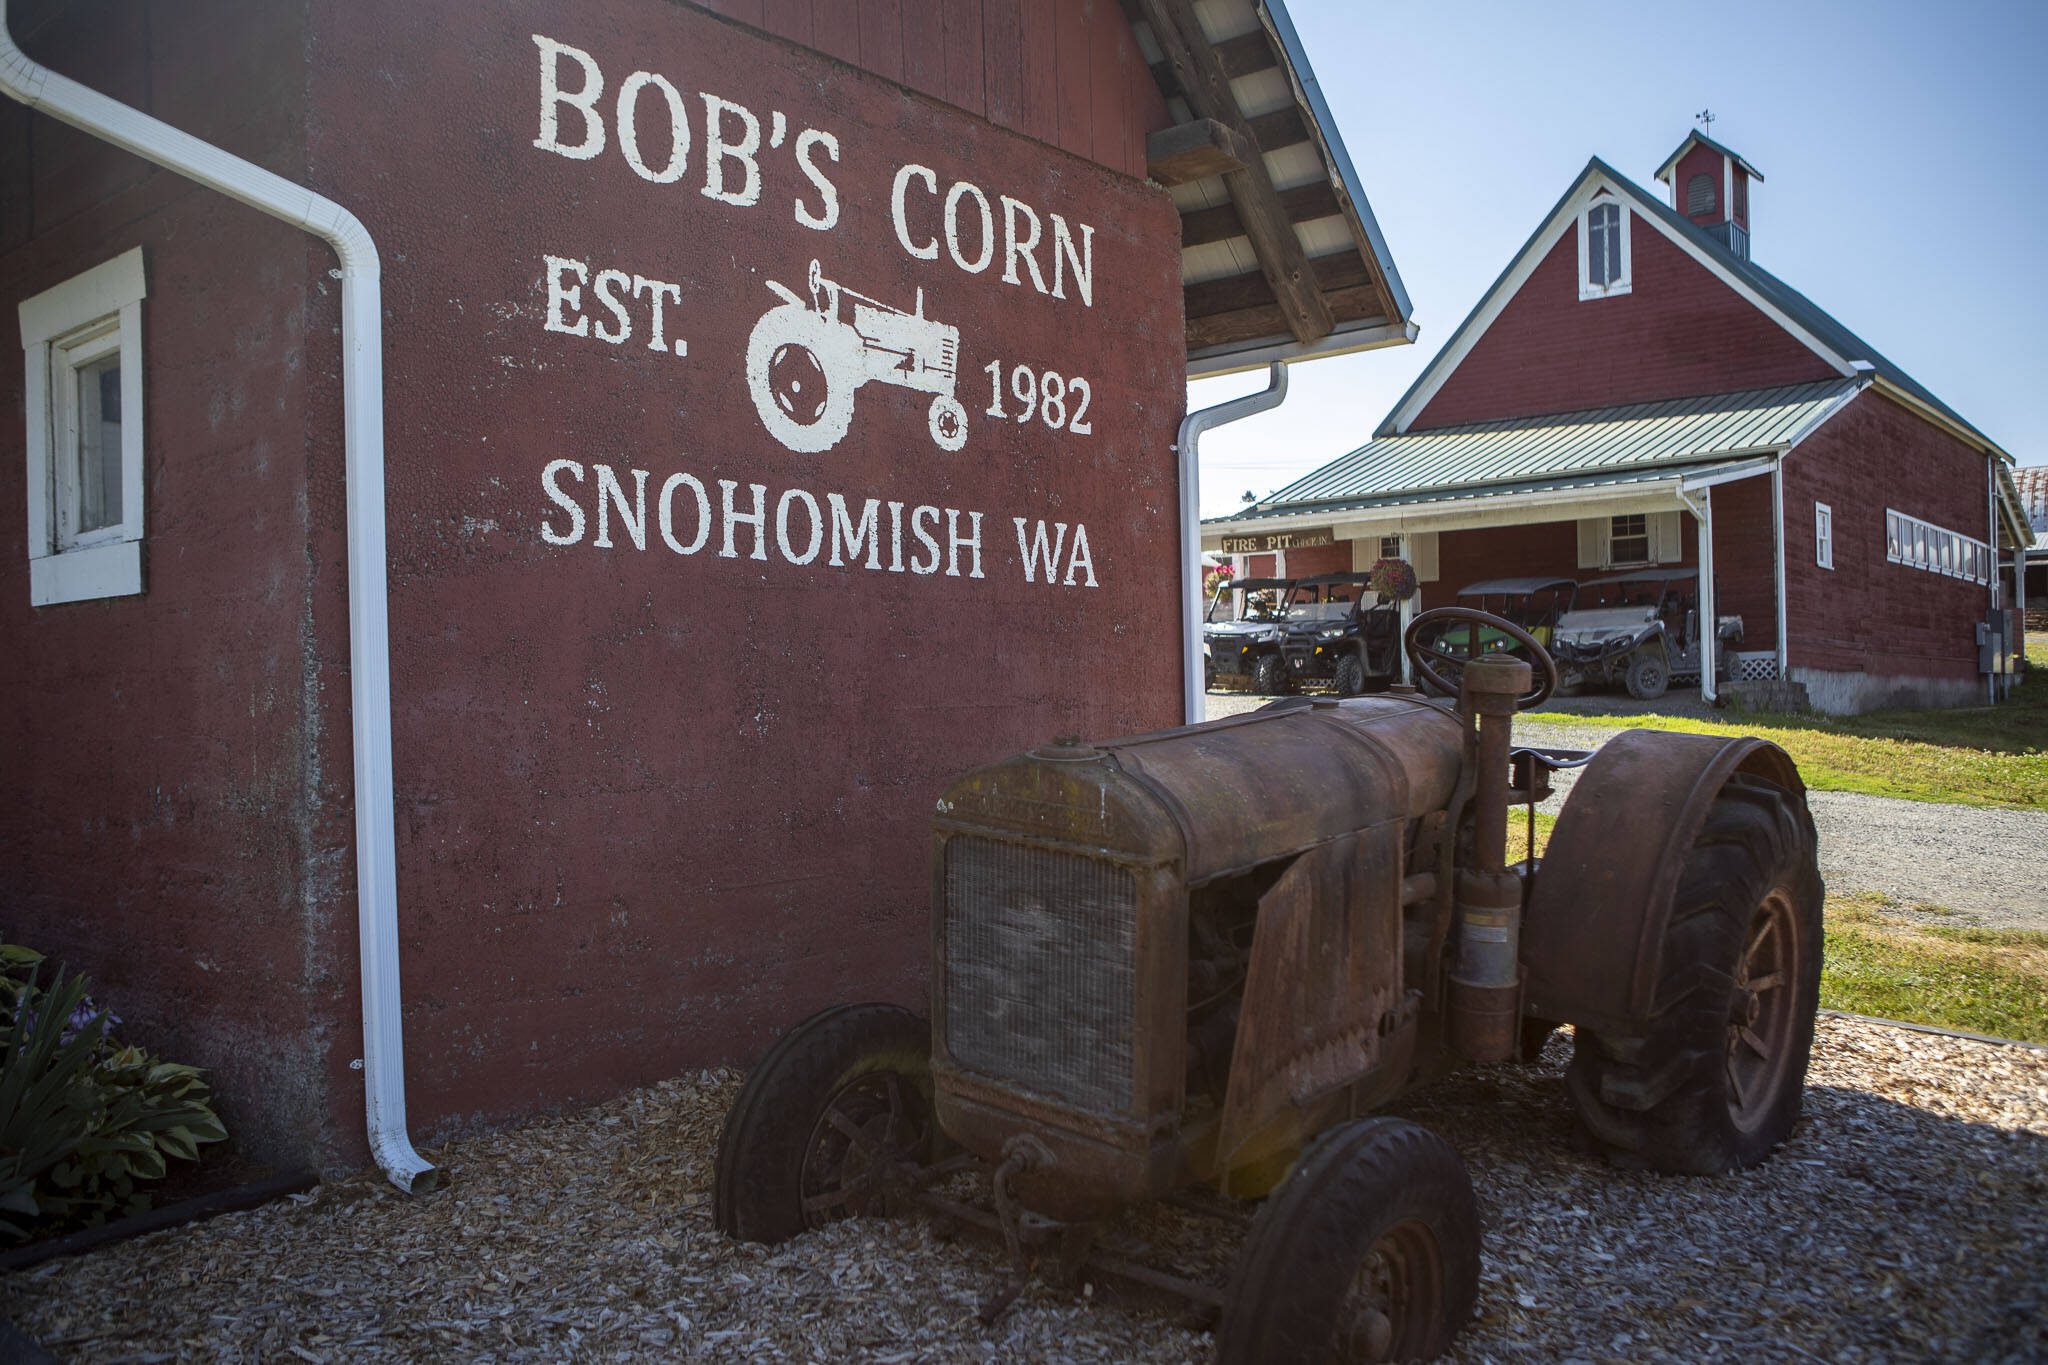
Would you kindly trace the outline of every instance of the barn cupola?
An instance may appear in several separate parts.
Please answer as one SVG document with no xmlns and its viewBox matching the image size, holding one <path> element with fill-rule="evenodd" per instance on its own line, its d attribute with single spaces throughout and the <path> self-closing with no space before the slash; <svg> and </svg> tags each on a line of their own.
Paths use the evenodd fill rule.
<svg viewBox="0 0 2048 1365">
<path fill-rule="evenodd" d="M 1750 255 L 1749 182 L 1763 180 L 1763 176 L 1742 157 L 1698 131 L 1692 131 L 1655 174 L 1669 188 L 1672 208 L 1745 259 Z"/>
</svg>

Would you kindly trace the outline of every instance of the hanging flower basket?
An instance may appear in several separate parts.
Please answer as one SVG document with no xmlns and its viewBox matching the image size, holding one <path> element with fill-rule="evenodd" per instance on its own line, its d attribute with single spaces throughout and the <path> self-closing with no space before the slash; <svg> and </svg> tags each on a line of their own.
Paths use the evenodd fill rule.
<svg viewBox="0 0 2048 1365">
<path fill-rule="evenodd" d="M 1405 601 L 1416 593 L 1418 581 L 1413 568 L 1404 560 L 1397 558 L 1382 558 L 1376 562 L 1370 572 L 1369 584 L 1374 591 L 1396 602 Z"/>
<path fill-rule="evenodd" d="M 1203 593 L 1205 597 L 1212 597 L 1219 588 L 1231 582 L 1235 576 L 1235 568 L 1229 565 L 1220 565 L 1210 569 L 1203 579 Z"/>
</svg>

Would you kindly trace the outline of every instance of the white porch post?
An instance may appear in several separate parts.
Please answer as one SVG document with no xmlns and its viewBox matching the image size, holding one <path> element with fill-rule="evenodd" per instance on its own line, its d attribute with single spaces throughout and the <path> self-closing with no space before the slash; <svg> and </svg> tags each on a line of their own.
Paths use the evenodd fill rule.
<svg viewBox="0 0 2048 1365">
<path fill-rule="evenodd" d="M 1718 699 L 1718 680 L 1716 674 L 1717 617 L 1713 575 L 1712 515 L 1711 487 L 1699 489 L 1697 521 L 1698 529 L 1700 644 L 1701 652 L 1700 685 L 1702 699 L 1711 704 Z"/>
<path fill-rule="evenodd" d="M 1419 580 L 1416 593 L 1397 604 L 1397 641 L 1405 639 L 1407 629 L 1416 613 L 1416 602 L 1420 592 Z M 1414 684 L 1406 650 L 1397 642 L 1395 659 L 1398 681 L 1404 684 Z M 1405 532 L 1398 537 L 1399 557 L 1413 566 L 1411 552 L 1411 537 Z"/>
<path fill-rule="evenodd" d="M 1783 457 L 1773 465 L 1771 477 L 1772 515 L 1774 531 L 1774 566 L 1776 646 L 1776 677 L 1782 681 L 1788 677 L 1787 572 L 1785 545 L 1785 516 L 1783 482 Z"/>
</svg>

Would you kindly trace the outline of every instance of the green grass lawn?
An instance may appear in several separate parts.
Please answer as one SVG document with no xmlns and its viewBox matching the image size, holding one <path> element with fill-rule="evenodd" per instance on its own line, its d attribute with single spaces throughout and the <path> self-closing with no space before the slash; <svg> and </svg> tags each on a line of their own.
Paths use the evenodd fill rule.
<svg viewBox="0 0 2048 1365">
<path fill-rule="evenodd" d="M 1880 896 L 1831 897 L 1827 905 L 1821 998 L 1823 1007 L 2048 1044 L 2048 933 L 2030 930 L 1990 929 L 1907 921 Z"/>
<path fill-rule="evenodd" d="M 1861 792 L 1917 800 L 2024 809 L 2048 809 L 2048 658 L 2008 702 L 1995 706 L 1909 711 L 1881 711 L 1846 717 L 1794 716 L 1729 712 L 1725 721 L 1658 715 L 1582 716 L 1546 711 L 1535 717 L 1545 723 L 1586 730 L 1657 729 L 1732 736 L 1755 735 L 1772 740 L 1788 750 L 1808 785 L 1816 789 Z"/>
</svg>

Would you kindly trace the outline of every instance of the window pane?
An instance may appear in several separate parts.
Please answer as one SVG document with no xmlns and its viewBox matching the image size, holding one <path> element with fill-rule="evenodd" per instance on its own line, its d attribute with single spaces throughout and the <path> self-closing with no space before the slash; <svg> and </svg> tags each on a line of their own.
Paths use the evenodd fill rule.
<svg viewBox="0 0 2048 1365">
<path fill-rule="evenodd" d="M 1609 203 L 1595 206 L 1590 212 L 1587 221 L 1587 259 L 1588 281 L 1591 285 L 1604 288 L 1618 283 L 1621 275 L 1620 206 Z"/>
<path fill-rule="evenodd" d="M 76 372 L 79 421 L 77 457 L 79 501 L 78 532 L 85 533 L 123 522 L 122 493 L 120 364 L 117 353 L 82 366 Z"/>
</svg>

